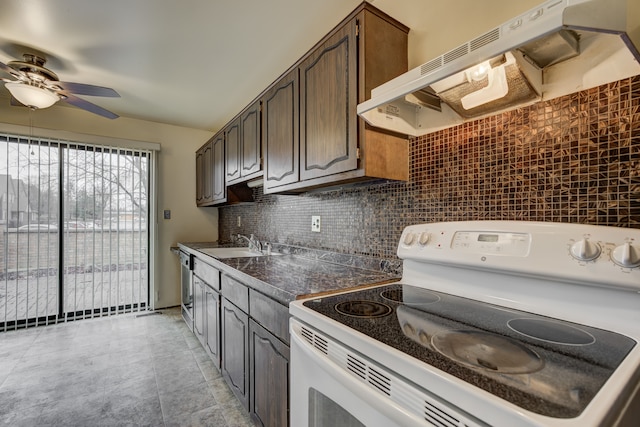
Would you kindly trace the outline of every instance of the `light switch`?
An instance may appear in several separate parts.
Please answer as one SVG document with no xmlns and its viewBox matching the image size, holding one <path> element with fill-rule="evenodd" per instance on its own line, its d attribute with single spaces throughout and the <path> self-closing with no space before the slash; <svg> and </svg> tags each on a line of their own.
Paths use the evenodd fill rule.
<svg viewBox="0 0 640 427">
<path fill-rule="evenodd" d="M 171 211 L 169 210 L 164 210 L 163 215 L 164 213 L 164 219 L 171 219 Z"/>
</svg>

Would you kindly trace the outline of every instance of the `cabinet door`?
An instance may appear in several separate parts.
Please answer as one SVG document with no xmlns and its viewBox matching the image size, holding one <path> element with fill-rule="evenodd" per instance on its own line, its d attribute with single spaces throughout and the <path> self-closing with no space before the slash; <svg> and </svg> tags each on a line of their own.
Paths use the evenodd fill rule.
<svg viewBox="0 0 640 427">
<path fill-rule="evenodd" d="M 205 149 L 203 162 L 204 164 L 203 181 L 204 179 L 204 189 L 203 202 L 212 202 L 213 200 L 214 163 L 213 154 L 213 146 L 211 142 Z"/>
<path fill-rule="evenodd" d="M 226 201 L 225 163 L 225 157 L 224 136 L 222 132 L 212 141 L 212 160 L 211 164 L 213 165 L 213 178 L 212 201 L 215 202 L 222 202 Z"/>
<path fill-rule="evenodd" d="M 205 305 L 205 285 L 195 274 L 193 277 L 193 305 L 194 327 L 194 332 L 196 336 L 204 346 L 206 340 Z"/>
<path fill-rule="evenodd" d="M 206 145 L 200 148 L 196 153 L 196 202 L 198 206 L 210 204 L 213 200 L 213 144 L 210 140 Z"/>
<path fill-rule="evenodd" d="M 300 179 L 305 180 L 357 169 L 357 102 L 358 84 L 356 20 L 353 19 L 327 40 L 300 64 Z"/>
<path fill-rule="evenodd" d="M 204 173 L 204 149 L 201 149 L 196 152 L 196 204 L 199 205 L 201 204 L 204 196 L 204 179 L 203 181 Z"/>
<path fill-rule="evenodd" d="M 206 324 L 206 349 L 210 357 L 218 368 L 220 367 L 220 297 L 218 293 L 207 286 L 205 294 Z"/>
<path fill-rule="evenodd" d="M 289 347 L 254 321 L 250 319 L 250 352 L 251 356 L 250 371 L 251 406 L 249 411 L 252 419 L 257 425 L 265 427 L 285 427 L 289 425 Z"/>
<path fill-rule="evenodd" d="M 222 374 L 234 394 L 245 408 L 249 410 L 249 320 L 248 315 L 222 297 L 222 353 L 221 368 Z"/>
<path fill-rule="evenodd" d="M 265 152 L 265 167 L 264 186 L 265 190 L 299 181 L 299 140 L 298 127 L 299 123 L 298 98 L 298 70 L 294 69 L 293 71 L 281 79 L 270 89 L 266 92 L 263 98 L 263 114 L 262 118 L 263 144 Z"/>
<path fill-rule="evenodd" d="M 240 117 L 241 139 L 240 173 L 242 177 L 248 176 L 261 170 L 261 150 L 260 117 L 260 103 L 259 101 L 250 106 Z"/>
<path fill-rule="evenodd" d="M 229 183 L 240 178 L 241 177 L 240 162 L 241 152 L 240 119 L 238 118 L 232 122 L 226 127 L 225 132 L 226 156 L 226 183 Z"/>
</svg>

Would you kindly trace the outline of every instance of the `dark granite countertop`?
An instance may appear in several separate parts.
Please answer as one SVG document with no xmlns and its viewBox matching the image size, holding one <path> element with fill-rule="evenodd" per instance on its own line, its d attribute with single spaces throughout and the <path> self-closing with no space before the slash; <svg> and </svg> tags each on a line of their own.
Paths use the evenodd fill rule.
<svg viewBox="0 0 640 427">
<path fill-rule="evenodd" d="M 286 305 L 293 300 L 318 295 L 396 281 L 400 279 L 399 263 L 368 259 L 361 257 L 280 245 L 274 245 L 274 249 L 282 255 L 218 259 L 199 251 L 199 249 L 218 247 L 227 247 L 231 245 L 214 242 L 198 242 L 196 243 L 179 243 L 180 249 L 190 252 L 224 273 L 235 278 L 250 287 Z"/>
</svg>

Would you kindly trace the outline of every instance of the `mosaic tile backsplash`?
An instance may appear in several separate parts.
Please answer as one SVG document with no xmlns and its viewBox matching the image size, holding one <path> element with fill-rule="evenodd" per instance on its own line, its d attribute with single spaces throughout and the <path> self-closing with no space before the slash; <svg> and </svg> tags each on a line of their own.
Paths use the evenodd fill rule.
<svg viewBox="0 0 640 427">
<path fill-rule="evenodd" d="M 298 195 L 264 195 L 261 188 L 254 189 L 255 203 L 220 208 L 219 220 L 220 240 L 228 240 L 233 233 L 255 234 L 258 239 L 305 247 L 384 258 L 393 258 L 403 227 L 412 224 L 442 221 L 480 220 L 520 220 L 564 222 L 640 228 L 640 76 L 631 78 L 440 131 L 410 140 L 411 169 L 409 182 L 382 182 Z M 321 233 L 311 233 L 311 215 L 321 215 Z M 237 226 L 237 216 L 241 217 L 242 227 Z"/>
</svg>

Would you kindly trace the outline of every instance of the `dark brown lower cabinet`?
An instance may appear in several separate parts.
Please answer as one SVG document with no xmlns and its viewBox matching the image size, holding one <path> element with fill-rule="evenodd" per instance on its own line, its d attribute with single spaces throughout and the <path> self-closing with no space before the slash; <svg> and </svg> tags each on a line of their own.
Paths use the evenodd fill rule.
<svg viewBox="0 0 640 427">
<path fill-rule="evenodd" d="M 264 427 L 289 427 L 289 398 L 288 394 L 289 386 L 289 347 L 261 326 L 251 319 L 250 324 L 250 385 L 251 395 L 249 411 L 252 419 L 256 425 Z"/>
<path fill-rule="evenodd" d="M 222 343 L 221 373 L 234 394 L 245 408 L 249 411 L 249 318 L 248 314 L 244 312 L 226 299 L 222 297 L 222 308 L 221 312 L 222 324 L 222 335 L 221 333 Z"/>
<path fill-rule="evenodd" d="M 263 427 L 289 427 L 289 360 L 290 356 L 288 324 L 289 318 L 288 307 L 253 289 L 236 279 L 196 259 L 194 265 L 194 332 L 209 356 L 220 370 L 221 374 L 236 397 L 249 413 L 255 425 Z"/>
<path fill-rule="evenodd" d="M 206 311 L 206 342 L 205 349 L 217 368 L 220 368 L 220 294 L 207 285 L 205 288 L 205 303 L 204 303 Z"/>
<path fill-rule="evenodd" d="M 205 346 L 206 340 L 206 322 L 205 292 L 206 284 L 194 274 L 193 279 L 193 309 L 194 333 L 203 346 Z"/>
</svg>

